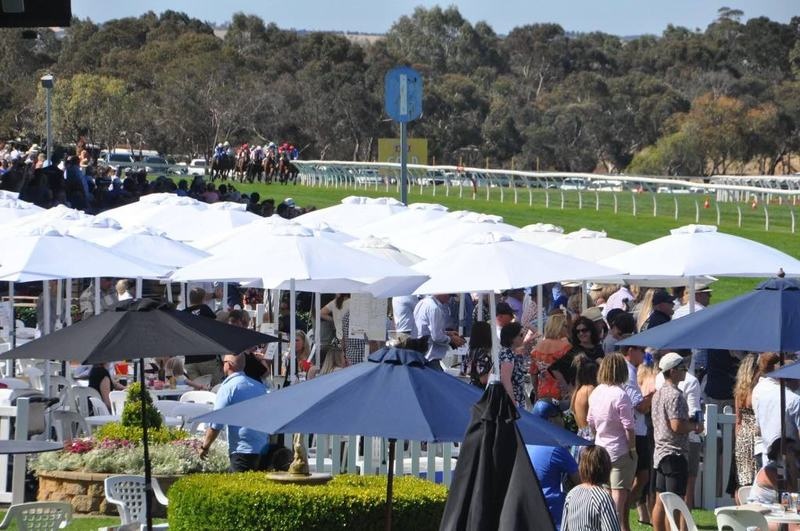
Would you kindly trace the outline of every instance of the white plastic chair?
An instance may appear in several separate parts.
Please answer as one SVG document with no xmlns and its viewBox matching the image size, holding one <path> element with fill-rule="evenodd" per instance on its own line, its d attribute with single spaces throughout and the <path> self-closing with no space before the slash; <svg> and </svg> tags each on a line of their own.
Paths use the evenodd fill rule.
<svg viewBox="0 0 800 531">
<path fill-rule="evenodd" d="M 0 378 L 0 383 L 5 384 L 7 388 L 12 389 L 27 389 L 32 387 L 29 382 L 19 379 L 11 377 L 5 378 Z"/>
<path fill-rule="evenodd" d="M 756 511 L 744 509 L 731 509 L 720 508 L 716 513 L 717 530 L 721 531 L 729 529 L 733 531 L 749 531 L 747 530 L 754 527 L 761 531 L 768 531 L 769 525 L 764 515 Z"/>
<path fill-rule="evenodd" d="M 666 492 L 658 494 L 664 507 L 667 519 L 669 523 L 671 531 L 681 531 L 680 527 L 676 522 L 674 514 L 676 511 L 680 512 L 686 523 L 687 531 L 699 531 L 690 512 L 683 499 L 674 493 Z"/>
<path fill-rule="evenodd" d="M 105 479 L 104 483 L 106 500 L 117 506 L 120 516 L 122 526 L 136 523 L 146 524 L 145 499 L 145 480 L 143 476 L 131 475 L 115 475 Z M 151 478 L 154 498 L 164 506 L 168 506 L 168 500 L 155 478 Z M 167 529 L 167 524 L 152 526 L 156 529 Z"/>
<path fill-rule="evenodd" d="M 0 529 L 8 529 L 12 523 L 16 523 L 16 529 L 23 531 L 54 531 L 65 528 L 70 522 L 72 518 L 72 506 L 65 502 L 31 502 L 11 505 L 0 524 Z"/>
<path fill-rule="evenodd" d="M 738 504 L 743 505 L 748 503 L 749 496 L 752 486 L 742 486 L 737 489 L 737 497 L 739 501 Z"/>
<path fill-rule="evenodd" d="M 107 416 L 112 415 L 105 403 L 101 398 L 93 397 L 89 397 L 89 401 L 92 405 L 94 416 Z"/>
<path fill-rule="evenodd" d="M 102 402 L 102 397 L 98 391 L 94 388 L 75 385 L 71 387 L 71 393 L 75 402 L 76 409 L 82 416 L 86 417 L 90 416 L 89 405 L 89 398 L 93 397 L 98 399 Z"/>
<path fill-rule="evenodd" d="M 80 437 L 87 437 L 91 436 L 91 431 L 88 426 L 85 419 L 76 411 L 58 410 L 52 412 L 52 420 L 56 433 L 56 439 L 61 442 Z"/>
<path fill-rule="evenodd" d="M 127 391 L 110 391 L 109 395 L 109 399 L 111 406 L 111 414 L 121 416 L 123 411 L 127 396 Z"/>
<path fill-rule="evenodd" d="M 209 391 L 199 391 L 189 391 L 185 393 L 181 396 L 179 401 L 185 403 L 197 403 L 214 405 L 216 400 L 216 393 Z"/>
</svg>

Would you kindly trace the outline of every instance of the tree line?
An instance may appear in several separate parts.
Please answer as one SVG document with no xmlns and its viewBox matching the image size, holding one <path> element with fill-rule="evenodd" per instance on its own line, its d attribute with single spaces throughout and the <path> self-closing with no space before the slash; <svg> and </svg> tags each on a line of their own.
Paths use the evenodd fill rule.
<svg viewBox="0 0 800 531">
<path fill-rule="evenodd" d="M 359 45 L 336 33 L 286 31 L 253 15 L 234 14 L 222 39 L 209 24 L 174 11 L 113 20 L 100 24 L 77 17 L 61 37 L 45 29 L 36 40 L 23 39 L 19 30 L 0 29 L 0 138 L 22 137 L 39 142 L 44 133 L 44 92 L 37 81 L 44 72 L 54 73 L 53 116 L 56 139 L 65 145 L 82 138 L 99 145 L 142 145 L 165 153 L 206 154 L 217 143 L 289 141 L 302 148 L 302 158 L 375 160 L 378 138 L 397 136 L 397 128 L 383 113 L 383 74 L 402 63 L 418 69 L 424 77 L 423 117 L 409 125 L 410 136 L 428 138 L 430 162 L 536 170 L 621 172 L 666 175 L 707 175 L 717 173 L 768 173 L 799 171 L 790 158 L 800 150 L 800 15 L 786 24 L 760 17 L 743 21 L 743 12 L 723 7 L 705 30 L 668 26 L 660 36 L 646 35 L 626 39 L 603 33 L 568 34 L 559 24 L 525 24 L 500 37 L 486 22 L 469 23 L 456 8 L 420 8 L 396 21 L 383 39 Z"/>
</svg>

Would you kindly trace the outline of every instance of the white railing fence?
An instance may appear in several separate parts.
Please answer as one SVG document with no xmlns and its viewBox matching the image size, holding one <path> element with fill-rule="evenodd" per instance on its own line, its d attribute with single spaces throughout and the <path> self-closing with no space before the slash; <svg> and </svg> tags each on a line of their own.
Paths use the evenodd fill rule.
<svg viewBox="0 0 800 531">
<path fill-rule="evenodd" d="M 9 475 L 9 455 L 0 454 L 0 503 L 9 503 L 14 504 L 23 502 L 25 493 L 26 455 L 13 455 L 13 467 Z M 9 440 L 12 429 L 12 420 L 14 423 L 14 440 L 28 440 L 29 426 L 30 398 L 21 397 L 16 399 L 16 406 L 0 406 L 0 440 Z"/>
<path fill-rule="evenodd" d="M 795 208 L 800 201 L 800 176 L 756 176 L 664 177 L 554 172 L 538 172 L 453 166 L 435 166 L 408 164 L 409 190 L 422 195 L 493 200 L 564 209 L 567 203 L 574 204 L 579 208 L 610 209 L 616 214 L 623 208 L 630 209 L 635 217 L 651 210 L 654 216 L 667 215 L 678 219 L 681 207 L 699 223 L 702 210 L 709 209 L 712 221 L 721 226 L 723 214 L 719 204 L 730 204 L 735 211 L 737 225 L 741 228 L 745 212 L 753 210 L 766 231 L 776 227 L 776 217 L 794 233 L 796 229 Z M 294 163 L 300 169 L 300 182 L 308 186 L 350 190 L 359 190 L 399 194 L 400 166 L 396 163 L 329 161 L 298 161 Z M 770 218 L 771 211 L 774 215 L 771 225 Z"/>
</svg>

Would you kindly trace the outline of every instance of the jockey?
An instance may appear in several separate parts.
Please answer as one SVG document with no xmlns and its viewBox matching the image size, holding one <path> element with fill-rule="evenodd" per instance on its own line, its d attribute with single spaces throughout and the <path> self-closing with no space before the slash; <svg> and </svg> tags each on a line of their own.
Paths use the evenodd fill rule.
<svg viewBox="0 0 800 531">
<path fill-rule="evenodd" d="M 225 149 L 226 153 L 227 156 L 232 159 L 235 155 L 235 151 L 228 141 L 227 141 L 222 145 Z"/>
<path fill-rule="evenodd" d="M 258 161 L 256 162 L 263 160 L 264 156 L 264 151 L 261 145 L 259 145 L 254 148 L 252 155 L 253 156 L 253 160 Z"/>
<path fill-rule="evenodd" d="M 293 160 L 297 160 L 299 157 L 299 151 L 294 145 L 290 145 L 289 147 L 290 159 Z"/>
<path fill-rule="evenodd" d="M 214 158 L 218 160 L 222 160 L 224 157 L 226 153 L 222 143 L 219 143 L 216 147 L 214 153 Z"/>
</svg>

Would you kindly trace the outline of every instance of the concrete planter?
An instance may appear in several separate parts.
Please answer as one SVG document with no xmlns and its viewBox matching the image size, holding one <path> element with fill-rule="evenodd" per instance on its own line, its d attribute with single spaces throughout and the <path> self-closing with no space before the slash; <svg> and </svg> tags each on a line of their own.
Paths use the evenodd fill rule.
<svg viewBox="0 0 800 531">
<path fill-rule="evenodd" d="M 37 501 L 69 501 L 76 513 L 87 514 L 118 515 L 116 506 L 105 501 L 104 481 L 107 477 L 118 474 L 111 474 L 67 471 L 42 471 L 37 473 L 39 483 Z M 166 493 L 168 488 L 182 476 L 157 476 L 160 487 Z M 152 516 L 162 518 L 166 517 L 166 508 L 154 501 Z"/>
</svg>

